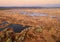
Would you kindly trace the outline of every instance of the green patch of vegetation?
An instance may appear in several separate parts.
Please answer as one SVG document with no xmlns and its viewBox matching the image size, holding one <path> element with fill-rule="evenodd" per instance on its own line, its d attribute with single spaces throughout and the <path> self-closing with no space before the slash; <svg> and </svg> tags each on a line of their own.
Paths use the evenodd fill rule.
<svg viewBox="0 0 60 42">
<path fill-rule="evenodd" d="M 41 27 L 37 27 L 35 30 L 35 32 L 39 32 L 38 33 L 43 31 L 43 28 Z"/>
<path fill-rule="evenodd" d="M 12 40 L 13 39 L 9 38 L 5 41 L 8 42 L 12 42 Z"/>
</svg>

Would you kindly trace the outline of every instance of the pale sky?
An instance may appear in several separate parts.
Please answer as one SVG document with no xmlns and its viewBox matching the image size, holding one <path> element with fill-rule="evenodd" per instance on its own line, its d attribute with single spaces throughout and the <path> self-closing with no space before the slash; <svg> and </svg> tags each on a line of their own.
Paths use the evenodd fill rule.
<svg viewBox="0 0 60 42">
<path fill-rule="evenodd" d="M 60 0 L 0 0 L 0 6 L 37 6 L 49 4 L 60 4 Z"/>
</svg>

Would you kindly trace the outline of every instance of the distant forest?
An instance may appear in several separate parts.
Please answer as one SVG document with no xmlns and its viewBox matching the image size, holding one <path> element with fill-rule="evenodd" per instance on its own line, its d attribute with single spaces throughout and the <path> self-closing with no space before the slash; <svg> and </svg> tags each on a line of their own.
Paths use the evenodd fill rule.
<svg viewBox="0 0 60 42">
<path fill-rule="evenodd" d="M 60 7 L 0 7 L 0 10 L 12 9 L 36 9 L 47 8 L 47 9 L 50 8 L 60 8 Z"/>
</svg>

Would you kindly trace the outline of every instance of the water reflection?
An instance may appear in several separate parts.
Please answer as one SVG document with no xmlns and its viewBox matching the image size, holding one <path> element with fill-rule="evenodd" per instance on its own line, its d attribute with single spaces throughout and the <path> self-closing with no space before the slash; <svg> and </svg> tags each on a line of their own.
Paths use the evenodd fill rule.
<svg viewBox="0 0 60 42">
<path fill-rule="evenodd" d="M 49 16 L 51 18 L 56 18 L 56 16 L 51 16 L 53 15 Z"/>
<path fill-rule="evenodd" d="M 22 14 L 30 16 L 48 16 L 48 14 L 39 13 L 33 12 L 30 13 L 26 12 L 20 12 L 20 14 Z"/>
<path fill-rule="evenodd" d="M 43 16 L 52 18 L 56 18 L 60 20 L 60 17 L 58 17 L 54 15 L 49 15 L 44 13 L 40 13 L 32 12 L 20 12 L 20 14 L 22 14 L 30 16 Z"/>
</svg>

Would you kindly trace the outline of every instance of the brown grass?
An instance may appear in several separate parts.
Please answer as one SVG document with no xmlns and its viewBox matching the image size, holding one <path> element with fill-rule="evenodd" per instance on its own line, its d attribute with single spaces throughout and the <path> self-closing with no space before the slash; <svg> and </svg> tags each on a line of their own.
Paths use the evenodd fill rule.
<svg viewBox="0 0 60 42">
<path fill-rule="evenodd" d="M 51 18 L 47 16 L 47 17 L 30 17 L 30 16 L 26 16 L 26 15 L 19 14 L 19 12 L 20 10 L 18 8 L 17 11 L 16 10 L 14 11 L 14 10 L 4 10 L 2 11 L 2 10 L 0 10 L 0 24 L 2 24 L 3 21 L 7 21 L 9 24 L 3 25 L 3 26 L 0 26 L 0 28 L 3 28 L 11 24 L 20 24 L 24 26 L 33 26 L 27 29 L 25 29 L 19 33 L 15 33 L 15 32 L 14 33 L 12 29 L 7 29 L 0 32 L 0 42 L 60 42 L 60 21 L 57 18 Z M 40 12 L 41 13 L 49 14 L 49 16 L 51 15 L 55 15 L 56 17 L 59 17 L 60 16 L 60 9 L 23 9 L 21 11 L 27 11 L 27 12 Z M 12 13 L 7 11 L 12 11 Z M 16 12 L 15 11 L 16 11 Z"/>
</svg>

